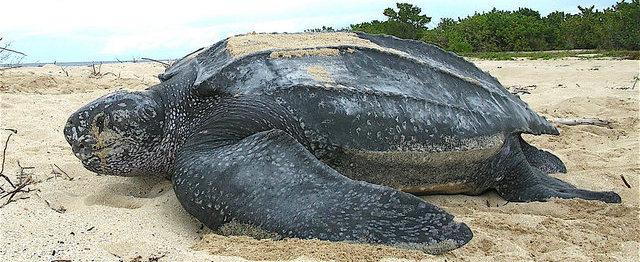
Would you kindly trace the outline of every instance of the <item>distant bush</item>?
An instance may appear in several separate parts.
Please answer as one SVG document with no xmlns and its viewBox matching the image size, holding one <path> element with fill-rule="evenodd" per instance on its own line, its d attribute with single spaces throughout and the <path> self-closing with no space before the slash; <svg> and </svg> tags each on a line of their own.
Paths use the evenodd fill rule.
<svg viewBox="0 0 640 262">
<path fill-rule="evenodd" d="M 421 14 L 421 8 L 405 3 L 396 3 L 397 11 L 391 8 L 386 8 L 382 13 L 387 17 L 386 21 L 373 20 L 373 21 L 350 25 L 350 31 L 360 31 L 375 34 L 383 34 L 392 35 L 400 38 L 409 39 L 420 39 L 427 29 L 426 24 L 430 22 L 432 18 Z"/>
<path fill-rule="evenodd" d="M 375 20 L 351 25 L 349 28 L 338 30 L 361 31 L 374 34 L 386 34 L 407 39 L 418 39 L 435 44 L 451 51 L 464 53 L 473 52 L 530 51 L 569 49 L 632 50 L 640 50 L 640 0 L 631 0 L 630 2 L 622 1 L 601 11 L 590 7 L 577 6 L 581 13 L 573 14 L 556 11 L 542 17 L 539 12 L 528 8 L 521 8 L 516 11 L 506 11 L 494 9 L 488 12 L 479 13 L 459 19 L 443 18 L 434 29 L 429 29 L 425 26 L 432 18 L 421 13 L 421 8 L 405 3 L 396 4 L 397 11 L 391 8 L 384 9 L 383 14 L 387 17 L 386 21 Z M 312 29 L 318 31 L 335 31 L 330 26 L 320 29 Z"/>
<path fill-rule="evenodd" d="M 588 7 L 578 6 L 580 13 L 576 14 L 571 14 L 555 11 L 542 18 L 537 11 L 526 8 L 522 8 L 516 11 L 503 11 L 494 9 L 488 12 L 475 14 L 456 21 L 449 19 L 443 19 L 436 28 L 427 30 L 422 40 L 433 43 L 452 51 L 463 51 L 460 46 L 469 44 L 474 52 L 517 51 L 530 51 L 568 49 L 640 50 L 640 7 L 639 0 L 634 0 L 630 2 L 620 2 L 602 11 L 595 10 L 594 6 Z"/>
</svg>

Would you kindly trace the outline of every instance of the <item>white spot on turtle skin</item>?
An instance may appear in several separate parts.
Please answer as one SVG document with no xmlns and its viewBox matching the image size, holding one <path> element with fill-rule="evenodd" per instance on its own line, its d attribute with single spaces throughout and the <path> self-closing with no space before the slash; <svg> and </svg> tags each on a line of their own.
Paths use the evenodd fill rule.
<svg viewBox="0 0 640 262">
<path fill-rule="evenodd" d="M 343 112 L 347 115 L 355 115 L 360 113 L 362 108 L 359 104 L 359 103 L 346 98 L 347 97 L 341 97 L 338 99 L 332 100 L 331 102 L 336 110 L 339 110 Z"/>
</svg>

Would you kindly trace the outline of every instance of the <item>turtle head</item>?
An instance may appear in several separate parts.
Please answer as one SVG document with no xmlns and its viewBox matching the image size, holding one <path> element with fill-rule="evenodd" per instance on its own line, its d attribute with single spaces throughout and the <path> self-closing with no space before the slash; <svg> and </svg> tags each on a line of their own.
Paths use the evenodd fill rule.
<svg viewBox="0 0 640 262">
<path fill-rule="evenodd" d="M 64 129 L 64 134 L 74 153 L 82 162 L 86 168 L 99 174 L 125 176 L 133 176 L 151 173 L 158 169 L 157 162 L 159 146 L 163 137 L 164 110 L 161 100 L 148 91 L 142 92 L 133 92 L 120 91 L 101 97 L 81 108 L 70 116 Z"/>
</svg>

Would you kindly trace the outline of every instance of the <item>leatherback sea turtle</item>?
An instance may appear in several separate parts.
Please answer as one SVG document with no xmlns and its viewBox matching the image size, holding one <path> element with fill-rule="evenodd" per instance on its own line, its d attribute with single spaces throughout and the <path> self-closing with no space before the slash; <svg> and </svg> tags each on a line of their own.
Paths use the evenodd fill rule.
<svg viewBox="0 0 640 262">
<path fill-rule="evenodd" d="M 64 133 L 74 152 L 87 169 L 100 174 L 124 176 L 152 175 L 170 177 L 180 203 L 187 211 L 209 227 L 215 229 L 232 222 L 256 227 L 279 236 L 381 244 L 420 249 L 430 253 L 439 253 L 462 246 L 472 238 L 472 232 L 465 224 L 454 221 L 452 215 L 414 195 L 442 193 L 478 194 L 491 189 L 508 201 L 544 201 L 550 198 L 579 198 L 615 202 L 621 201 L 617 193 L 582 190 L 546 174 L 566 171 L 562 161 L 550 153 L 531 146 L 520 137 L 521 133 L 558 135 L 558 130 L 508 91 L 494 78 L 458 56 L 428 44 L 385 36 L 341 32 L 312 34 L 248 34 L 229 38 L 184 57 L 159 76 L 162 82 L 143 91 L 130 92 L 120 91 L 102 97 L 81 108 L 69 118 Z"/>
</svg>

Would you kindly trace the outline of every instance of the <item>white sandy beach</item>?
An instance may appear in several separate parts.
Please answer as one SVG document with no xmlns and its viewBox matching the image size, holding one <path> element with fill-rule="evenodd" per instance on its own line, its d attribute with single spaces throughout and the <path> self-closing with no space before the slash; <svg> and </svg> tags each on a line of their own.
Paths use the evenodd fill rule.
<svg viewBox="0 0 640 262">
<path fill-rule="evenodd" d="M 560 126 L 561 136 L 526 137 L 533 145 L 553 151 L 567 164 L 569 173 L 554 175 L 579 187 L 594 190 L 613 190 L 622 196 L 623 204 L 610 204 L 594 201 L 556 199 L 545 203 L 508 203 L 493 193 L 476 196 L 450 195 L 424 197 L 428 201 L 442 207 L 468 225 L 474 232 L 474 239 L 465 246 L 443 255 L 433 256 L 414 251 L 377 246 L 349 244 L 312 240 L 257 240 L 246 237 L 226 237 L 213 234 L 183 210 L 175 197 L 170 182 L 160 178 L 130 178 L 97 176 L 85 169 L 72 153 L 62 134 L 66 118 L 80 106 L 102 95 L 121 88 L 139 90 L 158 82 L 156 76 L 165 69 L 157 63 L 126 63 L 102 65 L 97 75 L 90 67 L 61 67 L 53 65 L 35 68 L 21 68 L 0 71 L 0 127 L 18 130 L 8 143 L 4 173 L 17 182 L 21 167 L 33 167 L 22 171 L 36 182 L 28 187 L 32 192 L 15 195 L 16 201 L 0 208 L 0 261 L 49 261 L 59 259 L 78 261 L 162 261 L 311 260 L 337 260 L 342 261 L 387 259 L 468 260 L 619 261 L 639 261 L 640 237 L 639 215 L 640 207 L 640 83 L 631 89 L 640 70 L 640 61 L 563 59 L 527 61 L 472 61 L 495 76 L 505 87 L 520 86 L 531 92 L 520 96 L 536 111 L 549 118 L 598 118 L 611 121 L 610 128 L 594 126 Z M 0 147 L 11 132 L 0 130 Z M 7 182 L 0 180 L 0 186 L 7 189 Z M 624 185 L 622 175 L 632 188 Z"/>
</svg>

